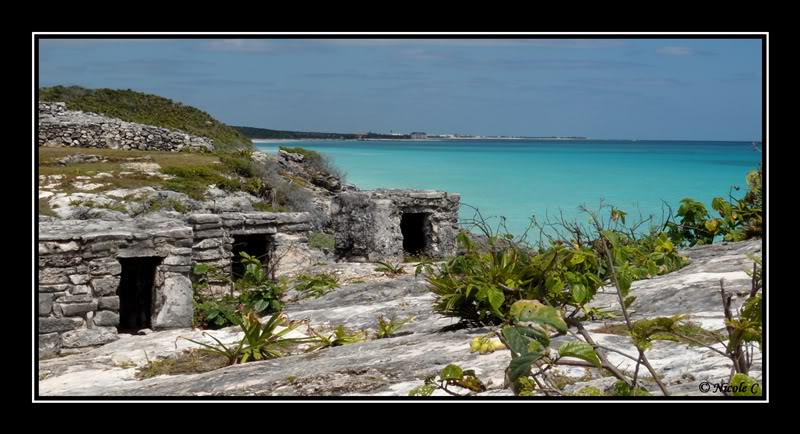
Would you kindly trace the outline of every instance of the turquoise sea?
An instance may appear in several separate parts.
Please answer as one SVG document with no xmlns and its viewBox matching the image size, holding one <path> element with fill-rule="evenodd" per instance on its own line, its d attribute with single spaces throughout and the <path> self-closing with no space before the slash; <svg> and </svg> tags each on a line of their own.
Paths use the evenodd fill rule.
<svg viewBox="0 0 800 434">
<path fill-rule="evenodd" d="M 533 214 L 541 221 L 546 215 L 585 220 L 578 210 L 580 204 L 596 209 L 602 200 L 629 213 L 630 218 L 654 214 L 660 220 L 663 200 L 676 209 L 681 198 L 691 197 L 704 202 L 709 209 L 713 196 L 727 196 L 733 184 L 746 188 L 745 175 L 761 161 L 761 153 L 754 150 L 751 142 L 581 140 L 455 140 L 450 141 L 358 141 L 256 142 L 257 147 L 264 152 L 277 152 L 278 146 L 298 146 L 328 154 L 336 164 L 346 172 L 348 182 L 362 189 L 385 188 L 435 189 L 461 193 L 463 203 L 479 208 L 484 216 L 493 216 L 495 225 L 503 215 L 511 233 L 519 234 L 527 228 Z M 475 212 L 462 205 L 461 218 L 471 218 Z"/>
</svg>

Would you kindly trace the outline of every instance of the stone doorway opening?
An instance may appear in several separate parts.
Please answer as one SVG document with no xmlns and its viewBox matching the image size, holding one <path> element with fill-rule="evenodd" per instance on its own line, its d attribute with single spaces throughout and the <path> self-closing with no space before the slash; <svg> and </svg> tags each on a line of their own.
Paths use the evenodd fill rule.
<svg viewBox="0 0 800 434">
<path fill-rule="evenodd" d="M 152 318 L 154 285 L 156 268 L 161 262 L 163 258 L 159 257 L 134 257 L 130 258 L 118 258 L 122 269 L 119 287 L 117 292 L 120 303 L 120 316 L 118 332 L 135 333 L 141 329 L 152 328 Z"/>
<path fill-rule="evenodd" d="M 427 244 L 426 228 L 428 221 L 428 214 L 424 213 L 406 213 L 402 213 L 400 226 L 403 239 L 403 249 L 406 255 L 411 256 L 420 256 L 424 255 Z"/>
<path fill-rule="evenodd" d="M 233 235 L 233 239 L 231 265 L 231 278 L 236 279 L 241 278 L 245 272 L 245 268 L 242 262 L 240 253 L 244 252 L 251 256 L 258 258 L 261 262 L 263 267 L 269 265 L 272 241 L 270 236 L 263 234 L 254 234 L 250 235 Z"/>
</svg>

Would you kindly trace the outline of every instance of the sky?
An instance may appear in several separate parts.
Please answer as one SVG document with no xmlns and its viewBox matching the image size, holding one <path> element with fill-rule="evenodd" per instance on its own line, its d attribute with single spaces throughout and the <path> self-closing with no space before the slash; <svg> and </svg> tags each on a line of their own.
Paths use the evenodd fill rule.
<svg viewBox="0 0 800 434">
<path fill-rule="evenodd" d="M 295 131 L 408 133 L 413 131 L 483 135 L 582 136 L 599 139 L 760 140 L 762 127 L 762 52 L 760 39 L 334 39 L 329 38 L 311 39 L 39 39 L 39 86 L 72 85 L 129 89 L 160 95 L 200 108 L 226 124 Z"/>
</svg>

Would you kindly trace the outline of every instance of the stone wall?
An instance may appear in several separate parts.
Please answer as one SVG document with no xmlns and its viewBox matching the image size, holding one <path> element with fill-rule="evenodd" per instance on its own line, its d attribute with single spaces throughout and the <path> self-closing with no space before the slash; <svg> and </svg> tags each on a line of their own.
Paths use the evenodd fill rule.
<svg viewBox="0 0 800 434">
<path fill-rule="evenodd" d="M 155 277 L 152 283 L 152 302 L 149 308 L 152 329 L 187 328 L 192 326 L 193 308 L 192 268 L 196 263 L 212 265 L 227 275 L 231 274 L 234 243 L 240 237 L 264 237 L 268 248 L 265 268 L 272 277 L 286 275 L 311 265 L 314 255 L 308 246 L 307 234 L 311 227 L 309 213 L 253 213 L 194 214 L 187 217 L 188 223 L 181 220 L 144 218 L 119 221 L 97 221 L 58 220 L 39 222 L 38 273 L 39 354 L 42 358 L 85 351 L 92 347 L 117 340 L 121 320 L 120 313 L 123 269 L 134 257 L 154 262 Z M 221 280 L 210 283 L 207 295 L 217 296 L 231 292 L 230 285 Z"/>
<path fill-rule="evenodd" d="M 234 242 L 237 236 L 264 236 L 268 248 L 265 268 L 272 278 L 285 275 L 309 265 L 313 256 L 308 246 L 307 234 L 311 228 L 311 217 L 309 213 L 280 213 L 256 212 L 250 213 L 198 214 L 188 216 L 194 232 L 192 255 L 193 262 L 197 264 L 207 264 L 229 276 L 233 261 L 240 258 L 233 258 Z M 221 279 L 209 282 L 208 295 L 218 296 L 232 291 L 229 284 Z"/>
<path fill-rule="evenodd" d="M 456 250 L 455 236 L 458 230 L 458 213 L 460 202 L 460 194 L 429 190 L 370 190 L 372 191 L 344 192 L 334 198 L 332 205 L 332 223 L 336 236 L 336 253 L 339 258 L 353 262 L 371 261 L 402 261 L 405 256 L 420 254 L 427 257 L 438 259 L 455 254 Z M 424 248 L 418 252 L 409 252 L 404 249 L 403 214 L 417 214 L 421 220 L 420 235 L 424 240 Z"/>
<path fill-rule="evenodd" d="M 156 267 L 150 311 L 152 329 L 191 327 L 193 311 L 192 300 L 192 285 L 189 276 L 191 264 L 192 229 L 182 221 L 138 219 L 122 222 L 61 220 L 39 223 L 38 260 L 38 290 L 39 354 L 42 358 L 85 351 L 89 348 L 116 340 L 120 316 L 120 298 L 118 293 L 123 267 L 121 262 L 128 258 L 154 258 L 159 262 Z"/>
<path fill-rule="evenodd" d="M 39 129 L 38 146 L 62 146 L 171 151 L 190 150 L 213 150 L 212 139 L 190 135 L 181 131 L 128 122 L 92 113 L 67 110 L 65 103 L 59 102 L 39 102 L 38 110 L 39 114 L 38 123 Z"/>
</svg>

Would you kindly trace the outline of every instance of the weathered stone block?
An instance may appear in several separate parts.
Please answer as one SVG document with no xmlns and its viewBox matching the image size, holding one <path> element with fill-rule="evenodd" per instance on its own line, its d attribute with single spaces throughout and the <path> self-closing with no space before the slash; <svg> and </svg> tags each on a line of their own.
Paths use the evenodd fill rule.
<svg viewBox="0 0 800 434">
<path fill-rule="evenodd" d="M 100 297 L 98 300 L 98 308 L 101 310 L 108 310 L 115 311 L 119 310 L 120 300 L 118 296 L 110 296 L 106 297 Z"/>
<path fill-rule="evenodd" d="M 75 286 L 74 286 L 71 292 L 73 295 L 84 294 L 89 294 L 91 291 L 91 287 L 88 285 L 77 285 Z"/>
<path fill-rule="evenodd" d="M 83 314 L 87 312 L 93 311 L 97 310 L 98 303 L 93 301 L 94 302 L 86 303 L 60 304 L 60 308 L 63 315 L 67 317 L 72 316 Z"/>
<path fill-rule="evenodd" d="M 111 326 L 115 327 L 119 325 L 119 314 L 108 310 L 95 312 L 93 319 L 93 324 L 96 326 Z"/>
<path fill-rule="evenodd" d="M 187 255 L 179 256 L 172 255 L 167 257 L 163 260 L 162 264 L 167 265 L 191 265 L 192 261 L 191 257 Z M 191 249 L 190 251 L 191 254 Z"/>
<path fill-rule="evenodd" d="M 61 344 L 60 333 L 48 333 L 46 334 L 40 334 L 37 336 L 38 346 L 38 356 L 40 360 L 53 357 L 59 354 Z"/>
<path fill-rule="evenodd" d="M 203 240 L 193 245 L 193 249 L 201 250 L 220 247 L 224 244 L 222 238 L 208 238 Z"/>
<path fill-rule="evenodd" d="M 63 295 L 56 298 L 57 302 L 62 304 L 79 303 L 88 303 L 93 301 L 93 297 L 89 292 L 84 294 L 72 295 Z"/>
<path fill-rule="evenodd" d="M 65 292 L 71 289 L 74 285 L 66 284 L 59 284 L 55 285 L 38 285 L 38 292 Z"/>
<path fill-rule="evenodd" d="M 45 268 L 39 270 L 39 283 L 44 284 L 55 284 L 68 283 L 69 281 L 68 274 L 74 272 L 74 268 Z"/>
<path fill-rule="evenodd" d="M 211 223 L 220 221 L 219 215 L 215 214 L 193 214 L 188 217 L 189 223 Z"/>
<path fill-rule="evenodd" d="M 95 327 L 91 329 L 76 330 L 64 333 L 61 338 L 61 344 L 63 348 L 73 348 L 103 345 L 114 341 L 118 339 L 117 330 L 113 327 Z"/>
<path fill-rule="evenodd" d="M 63 332 L 66 331 L 73 330 L 82 326 L 84 322 L 82 318 L 39 318 L 38 322 L 39 326 L 39 333 Z"/>
<path fill-rule="evenodd" d="M 95 296 L 102 296 L 115 295 L 118 288 L 120 279 L 116 277 L 106 277 L 108 278 L 94 279 L 92 280 L 93 292 Z"/>
<path fill-rule="evenodd" d="M 48 316 L 51 314 L 53 306 L 53 295 L 48 293 L 39 293 L 38 296 L 38 312 L 39 316 Z"/>
<path fill-rule="evenodd" d="M 89 282 L 89 276 L 84 274 L 73 274 L 75 275 L 70 275 L 68 276 L 71 283 L 75 284 L 76 285 L 83 285 Z"/>
<path fill-rule="evenodd" d="M 101 275 L 106 274 L 117 275 L 121 273 L 121 265 L 118 261 L 111 259 L 102 259 L 98 260 L 94 260 L 89 263 L 89 270 L 92 275 Z"/>
<path fill-rule="evenodd" d="M 176 274 L 168 273 L 162 286 L 161 295 L 161 300 L 157 301 L 159 311 L 157 315 L 153 320 L 153 325 L 154 329 L 191 327 L 193 315 L 193 291 L 191 282 L 189 278 L 185 276 Z"/>
<path fill-rule="evenodd" d="M 95 232 L 87 234 L 82 236 L 82 240 L 85 242 L 90 242 L 94 243 L 104 241 L 115 241 L 133 239 L 133 235 L 132 232 L 126 231 L 109 231 L 105 232 Z"/>
<path fill-rule="evenodd" d="M 50 254 L 54 253 L 75 252 L 80 250 L 80 246 L 77 242 L 73 241 L 67 242 L 39 242 L 39 254 Z"/>
</svg>

